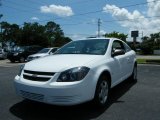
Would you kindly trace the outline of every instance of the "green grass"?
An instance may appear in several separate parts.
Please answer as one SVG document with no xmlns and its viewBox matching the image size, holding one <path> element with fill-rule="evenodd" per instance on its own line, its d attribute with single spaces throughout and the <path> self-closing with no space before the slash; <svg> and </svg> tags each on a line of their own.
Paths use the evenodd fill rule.
<svg viewBox="0 0 160 120">
<path fill-rule="evenodd" d="M 140 64 L 160 64 L 160 59 L 137 59 L 137 63 Z"/>
<path fill-rule="evenodd" d="M 137 59 L 137 63 L 140 64 L 146 64 L 146 59 Z"/>
</svg>

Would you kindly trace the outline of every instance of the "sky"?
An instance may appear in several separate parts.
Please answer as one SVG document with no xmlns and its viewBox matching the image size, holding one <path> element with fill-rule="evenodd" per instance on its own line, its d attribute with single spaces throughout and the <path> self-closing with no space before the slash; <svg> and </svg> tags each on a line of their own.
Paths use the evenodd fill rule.
<svg viewBox="0 0 160 120">
<path fill-rule="evenodd" d="M 53 21 L 59 24 L 65 35 L 73 39 L 74 40 L 97 35 L 98 25 L 98 19 L 100 19 L 100 31 L 101 35 L 115 31 L 121 33 L 128 34 L 128 40 L 131 40 L 131 31 L 138 30 L 139 32 L 139 39 L 143 36 L 148 36 L 152 33 L 155 33 L 160 31 L 160 0 L 103 0 L 1 0 L 0 12 L 3 16 L 0 21 L 6 21 L 10 23 L 15 23 L 23 27 L 23 22 L 30 22 L 32 23 L 37 22 L 40 24 L 45 25 L 49 21 Z"/>
</svg>

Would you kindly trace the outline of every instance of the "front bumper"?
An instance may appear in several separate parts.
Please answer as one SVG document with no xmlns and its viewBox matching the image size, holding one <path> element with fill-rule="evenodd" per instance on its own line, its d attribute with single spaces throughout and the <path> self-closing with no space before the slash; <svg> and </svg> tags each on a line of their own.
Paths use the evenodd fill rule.
<svg viewBox="0 0 160 120">
<path fill-rule="evenodd" d="M 4 58 L 4 55 L 0 53 L 0 58 Z"/>
<path fill-rule="evenodd" d="M 9 55 L 6 57 L 10 60 L 18 61 L 20 59 L 19 55 L 13 56 L 15 55 Z"/>
<path fill-rule="evenodd" d="M 69 83 L 65 83 L 55 82 L 55 85 L 52 81 L 52 83 L 46 82 L 42 83 L 42 82 L 38 84 L 34 84 L 35 82 L 31 84 L 23 82 L 21 81 L 19 76 L 16 76 L 14 81 L 17 94 L 24 98 L 49 104 L 58 105 L 74 105 L 89 101 L 94 98 L 94 90 L 91 83 L 87 80 L 78 81 L 73 83 L 74 82 Z M 90 86 L 87 85 L 91 84 L 90 85 Z"/>
</svg>

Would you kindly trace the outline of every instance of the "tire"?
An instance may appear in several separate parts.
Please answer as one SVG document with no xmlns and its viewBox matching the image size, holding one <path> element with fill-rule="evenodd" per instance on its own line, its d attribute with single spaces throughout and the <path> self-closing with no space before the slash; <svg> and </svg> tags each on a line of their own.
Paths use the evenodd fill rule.
<svg viewBox="0 0 160 120">
<path fill-rule="evenodd" d="M 24 57 L 20 57 L 19 62 L 21 63 L 25 62 L 25 58 Z"/>
<path fill-rule="evenodd" d="M 15 60 L 10 60 L 11 63 L 15 63 Z"/>
<path fill-rule="evenodd" d="M 98 83 L 97 84 L 95 95 L 94 99 L 94 103 L 95 103 L 97 107 L 105 107 L 107 105 L 108 101 L 108 99 L 110 87 L 108 78 L 106 76 L 102 75 L 99 79 Z"/>
<path fill-rule="evenodd" d="M 137 65 L 134 65 L 133 71 L 131 77 L 130 76 L 132 82 L 133 80 L 134 82 L 137 81 Z"/>
</svg>

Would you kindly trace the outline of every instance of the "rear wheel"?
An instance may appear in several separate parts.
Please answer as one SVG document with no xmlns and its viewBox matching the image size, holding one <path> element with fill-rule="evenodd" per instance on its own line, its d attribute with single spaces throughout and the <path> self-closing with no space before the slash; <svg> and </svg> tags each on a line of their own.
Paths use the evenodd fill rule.
<svg viewBox="0 0 160 120">
<path fill-rule="evenodd" d="M 99 107 L 103 107 L 107 104 L 109 92 L 110 86 L 109 85 L 109 81 L 106 76 L 102 75 L 99 80 L 97 84 L 96 91 L 94 99 L 95 104 Z"/>
</svg>

